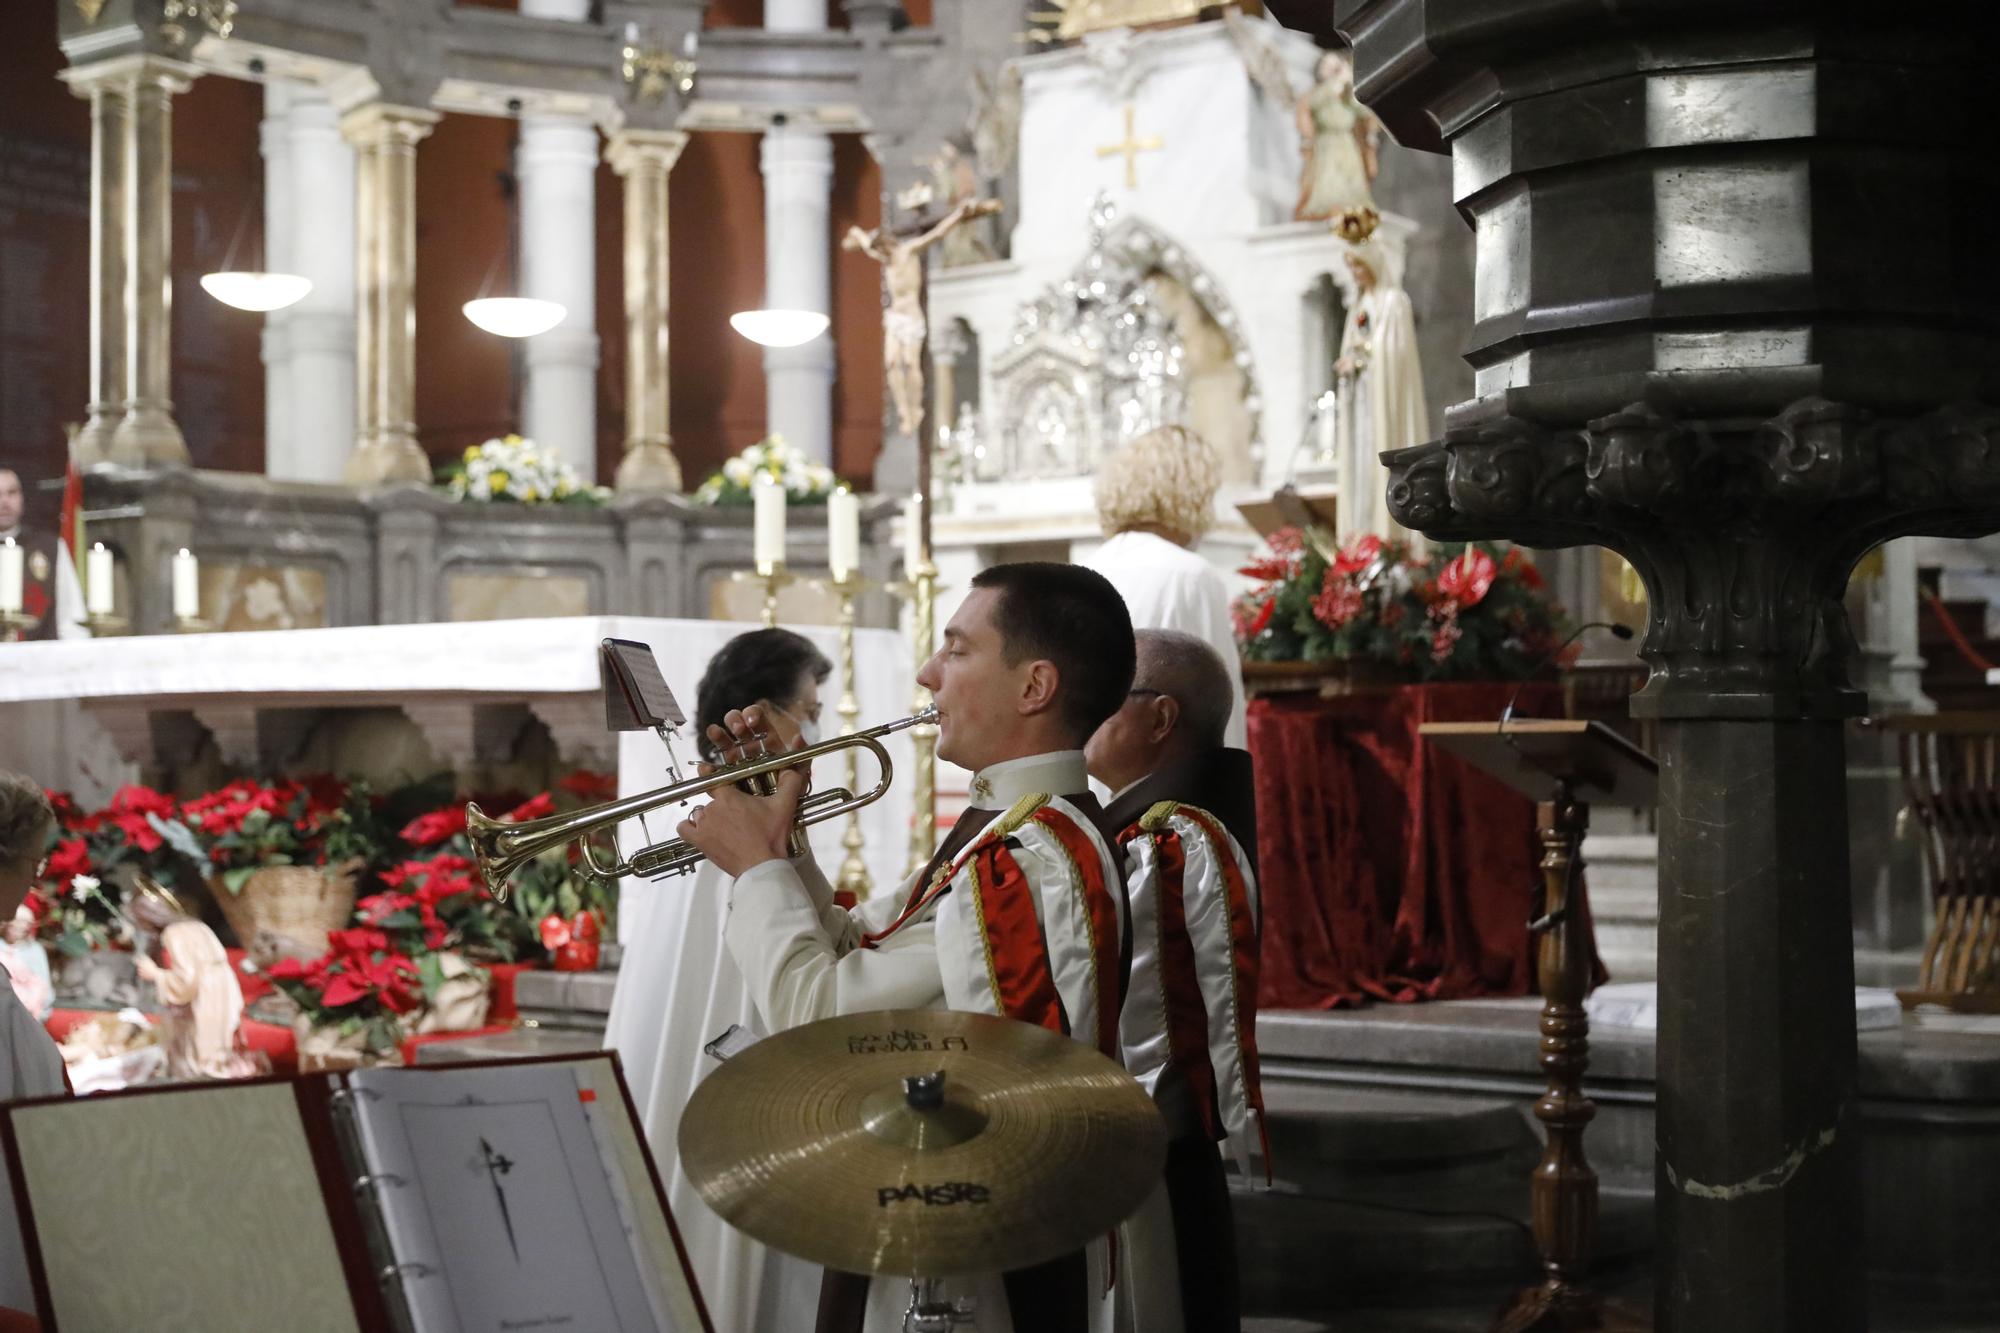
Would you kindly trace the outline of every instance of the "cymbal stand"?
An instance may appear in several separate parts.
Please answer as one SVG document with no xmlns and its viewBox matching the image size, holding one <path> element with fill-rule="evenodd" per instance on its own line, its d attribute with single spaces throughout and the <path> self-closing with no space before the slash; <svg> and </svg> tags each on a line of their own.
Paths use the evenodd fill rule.
<svg viewBox="0 0 2000 1333">
<path fill-rule="evenodd" d="M 938 1289 L 938 1280 L 934 1278 L 912 1278 L 911 1283 L 911 1298 L 904 1317 L 904 1333 L 950 1333 L 955 1328 L 971 1325 L 975 1320 L 971 1297 L 962 1297 L 955 1301 L 943 1300 Z"/>
</svg>

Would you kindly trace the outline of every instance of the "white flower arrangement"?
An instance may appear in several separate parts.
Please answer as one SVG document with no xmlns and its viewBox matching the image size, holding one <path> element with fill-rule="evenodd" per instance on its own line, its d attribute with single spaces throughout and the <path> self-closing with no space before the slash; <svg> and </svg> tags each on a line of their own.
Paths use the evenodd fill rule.
<svg viewBox="0 0 2000 1333">
<path fill-rule="evenodd" d="M 468 447 L 462 457 L 440 470 L 439 483 L 453 500 L 479 502 L 505 502 L 539 504 L 601 504 L 609 495 L 608 489 L 586 484 L 566 461 L 519 435 L 511 434 Z"/>
<path fill-rule="evenodd" d="M 758 475 L 767 475 L 783 485 L 789 504 L 824 504 L 837 484 L 831 468 L 813 462 L 774 433 L 729 459 L 692 494 L 694 502 L 711 505 L 749 505 L 753 503 L 752 488 Z"/>
</svg>

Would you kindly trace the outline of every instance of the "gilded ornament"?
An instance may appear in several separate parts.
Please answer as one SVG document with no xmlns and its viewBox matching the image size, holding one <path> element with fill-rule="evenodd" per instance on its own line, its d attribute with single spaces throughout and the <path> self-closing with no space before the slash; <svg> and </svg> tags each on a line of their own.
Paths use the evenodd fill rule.
<svg viewBox="0 0 2000 1333">
<path fill-rule="evenodd" d="M 1088 32 L 1117 28 L 1129 28 L 1198 18 L 1205 5 L 1202 0 L 1053 0 L 1055 9 L 1030 14 L 1030 21 L 1053 30 L 1034 33 L 1036 40 L 1072 40 Z"/>
<path fill-rule="evenodd" d="M 104 7 L 106 0 L 74 0 L 75 7 L 86 24 L 95 24 Z"/>
</svg>

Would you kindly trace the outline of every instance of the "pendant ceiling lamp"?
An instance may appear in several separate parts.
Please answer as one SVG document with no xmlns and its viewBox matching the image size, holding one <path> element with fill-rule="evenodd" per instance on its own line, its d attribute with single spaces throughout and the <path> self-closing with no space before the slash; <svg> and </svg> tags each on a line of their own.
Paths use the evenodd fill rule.
<svg viewBox="0 0 2000 1333">
<path fill-rule="evenodd" d="M 471 324 L 488 333 L 509 339 L 529 339 L 554 329 L 567 316 L 567 307 L 560 302 L 518 295 L 498 295 L 496 285 L 502 262 L 506 262 L 516 292 L 519 288 L 521 237 L 519 182 L 511 169 L 498 175 L 499 192 L 506 206 L 507 234 L 505 246 L 489 266 L 476 298 L 463 304 L 462 311 Z M 508 101 L 510 117 L 510 161 L 518 150 L 518 117 L 523 107 L 519 98 Z"/>
<path fill-rule="evenodd" d="M 293 305 L 309 294 L 313 285 L 308 278 L 293 274 L 240 270 L 223 270 L 201 275 L 200 286 L 214 299 L 238 309 L 254 312 L 269 312 Z"/>
<path fill-rule="evenodd" d="M 735 313 L 729 317 L 731 325 L 740 335 L 763 346 L 780 348 L 798 346 L 811 341 L 825 332 L 830 322 L 828 315 L 813 311 L 789 309 L 761 309 Z"/>
<path fill-rule="evenodd" d="M 201 276 L 199 285 L 214 299 L 237 309 L 260 313 L 282 309 L 300 301 L 313 289 L 311 280 L 298 274 L 265 271 L 237 264 L 238 254 L 244 248 L 253 209 L 261 209 L 261 187 L 246 204 L 234 236 L 219 269 Z"/>
<path fill-rule="evenodd" d="M 559 302 L 521 297 L 481 297 L 464 303 L 462 311 L 472 323 L 486 332 L 509 338 L 529 338 L 546 332 L 557 326 L 567 314 L 566 307 Z"/>
</svg>

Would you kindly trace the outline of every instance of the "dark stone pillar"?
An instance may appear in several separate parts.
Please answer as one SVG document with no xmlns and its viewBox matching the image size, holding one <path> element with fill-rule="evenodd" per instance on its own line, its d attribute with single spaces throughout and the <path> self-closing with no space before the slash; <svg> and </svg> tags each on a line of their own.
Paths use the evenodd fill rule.
<svg viewBox="0 0 2000 1333">
<path fill-rule="evenodd" d="M 1657 1326 L 1682 1333 L 1842 1333 L 1867 1327 L 1859 1183 L 1842 719 L 1862 708 L 1845 672 L 1852 643 L 1840 597 L 1853 564 L 1874 544 L 1903 533 L 1974 534 L 2000 529 L 2000 270 L 1990 233 L 1993 166 L 1981 146 L 1983 73 L 1966 3 L 1888 6 L 1841 0 L 1337 0 L 1337 24 L 1354 42 L 1359 92 L 1404 144 L 1452 152 L 1456 203 L 1476 232 L 1472 399 L 1448 411 L 1441 440 L 1390 455 L 1390 512 L 1436 538 L 1503 537 L 1546 548 L 1595 542 L 1618 551 L 1645 577 L 1652 607 L 1643 653 L 1652 673 L 1633 710 L 1662 720 Z"/>
</svg>

